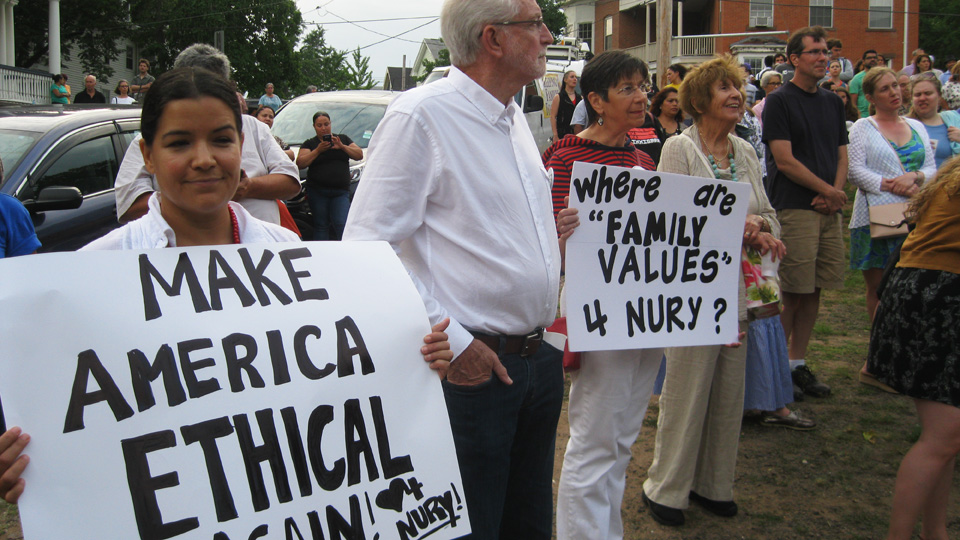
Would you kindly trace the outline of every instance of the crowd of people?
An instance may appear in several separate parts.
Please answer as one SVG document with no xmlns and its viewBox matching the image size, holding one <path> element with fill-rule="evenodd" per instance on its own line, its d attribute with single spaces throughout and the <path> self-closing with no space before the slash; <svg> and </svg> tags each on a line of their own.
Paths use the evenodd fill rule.
<svg viewBox="0 0 960 540">
<path fill-rule="evenodd" d="M 560 284 L 568 240 L 581 222 L 568 197 L 573 164 L 578 161 L 667 172 L 750 185 L 744 228 L 733 231 L 746 257 L 764 257 L 776 264 L 782 308 L 748 310 L 743 272 L 738 283 L 738 342 L 703 346 L 584 352 L 572 370 L 568 409 L 570 431 L 557 490 L 557 538 L 623 538 L 621 510 L 628 463 L 652 394 L 660 392 L 655 449 L 640 496 L 655 521 L 681 527 L 690 502 L 721 518 L 738 514 L 734 485 L 740 427 L 744 417 L 755 417 L 763 425 L 809 431 L 817 423 L 789 406 L 808 397 L 825 398 L 832 393 L 804 361 L 824 289 L 843 288 L 846 269 L 842 209 L 848 205 L 846 183 L 856 188 L 851 215 L 849 269 L 862 271 L 872 331 L 868 360 L 859 373 L 861 382 L 913 398 L 923 430 L 897 474 L 888 539 L 908 539 L 919 519 L 924 540 L 947 539 L 947 500 L 960 441 L 960 391 L 957 320 L 960 315 L 960 159 L 960 114 L 949 109 L 960 85 L 960 66 L 938 74 L 931 58 L 919 49 L 907 69 L 895 73 L 868 49 L 856 65 L 842 56 L 843 45 L 818 26 L 798 29 L 755 77 L 728 54 L 695 66 L 669 65 L 662 90 L 654 93 L 647 64 L 623 52 L 607 51 L 589 61 L 580 75 L 568 71 L 551 109 L 555 141 L 541 156 L 513 95 L 545 71 L 545 47 L 554 42 L 535 0 L 444 0 L 441 29 L 454 67 L 444 80 L 404 93 L 392 103 L 371 140 L 364 177 L 348 214 L 349 160 L 362 158 L 363 150 L 332 128 L 336 120 L 321 111 L 312 118 L 315 133 L 293 157 L 269 132 L 278 99 L 269 83 L 255 116 L 241 115 L 225 55 L 198 44 L 178 56 L 176 68 L 154 80 L 145 65 L 122 95 L 143 100 L 142 137 L 132 142 L 117 180 L 118 213 L 125 225 L 85 249 L 126 249 L 298 240 L 284 225 L 282 200 L 299 190 L 297 167 L 308 169 L 307 189 L 318 239 L 385 240 L 394 247 L 421 295 L 433 326 L 421 353 L 441 378 L 474 539 L 548 539 L 553 530 L 553 455 L 564 385 L 562 353 L 544 339 L 544 330 L 567 305 Z M 23 490 L 28 436 L 15 426 L 0 436 L 0 497 L 15 503 Z M 201 172 L 221 179 L 216 190 L 197 191 L 188 180 Z M 183 138 L 184 151 L 173 152 L 153 142 L 166 134 Z M 70 96 L 63 75 L 56 77 L 50 94 L 61 100 Z M 878 222 L 874 212 L 906 207 L 893 222 Z M 230 143 L 206 144 L 225 124 Z M 19 241 L 17 255 L 37 249 L 35 243 Z"/>
</svg>

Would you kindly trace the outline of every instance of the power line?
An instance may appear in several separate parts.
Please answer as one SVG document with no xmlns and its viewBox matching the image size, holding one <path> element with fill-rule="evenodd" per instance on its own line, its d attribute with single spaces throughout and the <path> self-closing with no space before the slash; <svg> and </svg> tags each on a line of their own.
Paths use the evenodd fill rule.
<svg viewBox="0 0 960 540">
<path fill-rule="evenodd" d="M 436 18 L 432 20 L 395 35 L 393 36 L 389 36 L 384 39 L 364 46 L 359 48 L 359 51 L 365 49 L 392 39 L 398 38 L 402 35 L 411 32 L 434 22 L 440 18 L 436 16 Z M 413 43 L 422 43 L 401 38 L 405 41 L 409 41 Z"/>
<path fill-rule="evenodd" d="M 429 21 L 412 29 L 393 36 L 376 31 L 363 26 L 354 21 L 350 21 L 327 9 L 325 9 L 326 13 L 335 17 L 346 23 L 351 24 L 361 29 L 387 38 L 386 40 L 395 39 L 412 43 L 419 43 L 421 42 L 398 37 L 413 30 L 431 23 L 438 19 L 438 17 L 434 17 Z M 387 40 L 377 42 L 380 43 Z"/>
</svg>

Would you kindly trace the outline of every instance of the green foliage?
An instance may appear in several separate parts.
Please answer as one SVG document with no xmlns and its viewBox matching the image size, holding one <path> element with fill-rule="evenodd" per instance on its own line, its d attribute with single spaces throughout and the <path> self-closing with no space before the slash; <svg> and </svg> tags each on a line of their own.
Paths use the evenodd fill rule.
<svg viewBox="0 0 960 540">
<path fill-rule="evenodd" d="M 425 57 L 421 62 L 422 67 L 423 65 L 423 74 L 415 79 L 419 83 L 423 82 L 435 68 L 447 66 L 451 65 L 449 50 L 445 48 L 439 51 L 438 57 L 435 61 L 431 61 Z"/>
<path fill-rule="evenodd" d="M 348 84 L 348 88 L 353 89 L 364 89 L 362 90 L 372 89 L 376 84 L 373 78 L 373 75 L 369 68 L 369 57 L 362 56 L 359 47 L 352 54 L 353 65 L 347 66 L 350 76 L 350 80 Z"/>
<path fill-rule="evenodd" d="M 297 55 L 300 66 L 298 93 L 303 93 L 308 85 L 316 85 L 319 91 L 329 91 L 347 88 L 351 79 L 349 71 L 345 68 L 346 64 L 346 53 L 329 46 L 325 42 L 324 31 L 323 27 L 318 27 L 307 34 Z"/>
<path fill-rule="evenodd" d="M 960 55 L 960 35 L 957 31 L 957 26 L 960 22 L 960 0 L 920 0 L 920 7 L 921 15 L 919 19 L 919 46 L 939 60 L 937 67 L 942 67 L 941 61 L 948 55 Z"/>
<path fill-rule="evenodd" d="M 565 15 L 561 10 L 560 1 L 556 0 L 536 0 L 542 12 L 545 25 L 555 37 L 563 35 L 566 31 L 567 19 Z"/>
<path fill-rule="evenodd" d="M 157 75 L 171 68 L 176 57 L 181 50 L 196 42 L 212 43 L 215 30 L 223 30 L 225 34 L 224 52 L 230 59 L 234 71 L 233 78 L 241 89 L 259 96 L 267 82 L 274 82 L 276 94 L 285 97 L 302 93 L 294 90 L 299 70 L 295 48 L 301 32 L 302 16 L 293 0 L 282 0 L 263 5 L 256 0 L 132 0 L 131 14 L 139 29 L 132 36 L 142 46 L 142 55 L 153 60 L 150 73 Z"/>
<path fill-rule="evenodd" d="M 67 63 L 79 60 L 84 72 L 91 73 L 101 79 L 108 79 L 114 75 L 114 70 L 108 64 L 121 53 L 118 42 L 131 28 L 126 16 L 128 4 L 127 0 L 90 0 L 82 2 L 60 2 L 60 21 L 61 51 L 63 61 Z M 20 0 L 14 11 L 15 21 L 15 62 L 17 66 L 29 66 L 46 62 L 48 57 L 49 2 L 45 0 Z"/>
</svg>

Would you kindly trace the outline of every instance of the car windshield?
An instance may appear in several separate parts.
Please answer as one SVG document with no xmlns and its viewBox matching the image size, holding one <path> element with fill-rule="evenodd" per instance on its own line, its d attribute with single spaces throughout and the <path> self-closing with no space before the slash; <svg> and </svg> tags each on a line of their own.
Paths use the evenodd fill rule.
<svg viewBox="0 0 960 540">
<path fill-rule="evenodd" d="M 16 168 L 28 151 L 42 134 L 38 132 L 26 131 L 7 129 L 0 129 L 0 156 L 6 176 Z"/>
<path fill-rule="evenodd" d="M 288 103 L 277 115 L 271 132 L 291 145 L 300 145 L 306 140 L 317 135 L 312 124 L 313 115 L 321 110 L 330 114 L 333 133 L 341 133 L 346 135 L 361 148 L 366 148 L 376 127 L 386 112 L 386 105 L 350 102 L 324 101 L 301 101 Z"/>
</svg>

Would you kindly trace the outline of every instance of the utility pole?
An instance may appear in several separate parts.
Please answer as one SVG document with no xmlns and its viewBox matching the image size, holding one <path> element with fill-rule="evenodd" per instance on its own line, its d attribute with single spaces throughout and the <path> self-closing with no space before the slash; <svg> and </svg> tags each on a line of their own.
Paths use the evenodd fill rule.
<svg viewBox="0 0 960 540">
<path fill-rule="evenodd" d="M 659 86 L 661 89 L 667 84 L 666 77 L 666 69 L 671 63 L 671 58 L 670 49 L 672 36 L 673 16 L 673 0 L 657 0 L 657 7 L 658 19 L 657 26 L 657 40 L 658 48 L 657 71 L 657 77 L 661 82 Z"/>
</svg>

